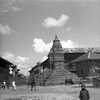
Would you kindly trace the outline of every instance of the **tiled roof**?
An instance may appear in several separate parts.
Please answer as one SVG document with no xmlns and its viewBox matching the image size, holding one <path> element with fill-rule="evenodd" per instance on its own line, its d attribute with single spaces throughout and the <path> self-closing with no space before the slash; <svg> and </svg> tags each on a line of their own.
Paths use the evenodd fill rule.
<svg viewBox="0 0 100 100">
<path fill-rule="evenodd" d="M 92 59 L 96 60 L 94 59 L 100 59 L 100 54 L 99 54 L 92 52 L 87 52 L 87 53 L 83 55 L 72 61 L 72 63 L 75 62 L 84 61 L 85 60 Z"/>
<path fill-rule="evenodd" d="M 89 51 L 94 52 L 99 52 L 100 54 L 100 47 L 96 47 L 94 48 L 64 48 L 64 53 L 84 53 Z"/>
<path fill-rule="evenodd" d="M 13 65 L 14 64 L 9 61 L 1 57 L 0 58 L 0 63 L 9 64 L 9 65 Z"/>
</svg>

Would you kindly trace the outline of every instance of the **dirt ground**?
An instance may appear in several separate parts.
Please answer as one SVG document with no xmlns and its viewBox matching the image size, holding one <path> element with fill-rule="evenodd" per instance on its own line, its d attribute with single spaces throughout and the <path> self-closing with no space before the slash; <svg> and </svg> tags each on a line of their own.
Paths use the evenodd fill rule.
<svg viewBox="0 0 100 100">
<path fill-rule="evenodd" d="M 38 89 L 35 91 L 30 91 L 30 88 L 26 86 L 17 86 L 17 90 L 16 91 L 12 91 L 10 86 L 10 89 L 4 89 L 6 90 L 0 89 L 0 100 L 79 100 L 78 96 L 79 97 L 80 88 L 81 89 L 79 85 L 72 85 L 74 86 L 68 85 L 69 86 L 62 85 L 58 85 L 56 86 L 39 86 L 35 87 Z M 91 96 L 90 100 L 100 100 L 100 88 L 93 88 L 92 84 L 86 84 L 86 88 L 88 89 L 90 93 L 90 98 Z"/>
</svg>

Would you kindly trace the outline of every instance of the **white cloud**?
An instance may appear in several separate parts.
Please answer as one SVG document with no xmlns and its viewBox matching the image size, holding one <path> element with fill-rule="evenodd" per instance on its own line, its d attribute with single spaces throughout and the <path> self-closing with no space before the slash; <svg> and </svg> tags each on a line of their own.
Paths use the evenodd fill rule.
<svg viewBox="0 0 100 100">
<path fill-rule="evenodd" d="M 32 68 L 32 62 L 28 59 L 30 58 L 18 56 L 17 57 L 14 61 L 17 66 L 18 69 L 20 69 L 20 73 L 25 74 L 23 75 L 27 75 L 30 68 L 31 66 Z"/>
<path fill-rule="evenodd" d="M 21 73 L 25 75 L 29 74 L 28 70 L 29 72 L 29 69 L 33 66 L 28 65 L 30 64 L 25 64 L 21 63 L 17 65 L 17 68 L 20 69 L 20 73 Z"/>
<path fill-rule="evenodd" d="M 22 58 L 21 62 L 20 60 L 18 64 L 17 62 L 17 68 L 20 69 L 20 73 L 24 74 L 25 75 L 29 74 L 29 72 L 28 71 L 32 68 L 33 64 L 33 62 L 29 60 L 29 58 L 24 57 L 20 57 Z M 17 56 L 17 58 L 18 58 L 18 57 Z"/>
<path fill-rule="evenodd" d="M 42 62 L 46 60 L 46 59 L 49 57 L 45 56 L 42 58 Z"/>
<path fill-rule="evenodd" d="M 28 73 L 29 68 L 32 67 L 33 63 L 32 65 L 33 62 L 28 59 L 30 58 L 19 56 L 15 57 L 15 55 L 9 52 L 5 52 L 7 53 L 2 53 L 2 57 L 7 60 L 13 63 L 13 64 L 17 65 L 17 68 L 20 69 L 20 73 L 23 73 L 21 74 L 27 75 Z"/>
<path fill-rule="evenodd" d="M 38 53 L 43 53 L 47 52 L 47 54 L 50 50 L 50 48 L 51 48 L 53 43 L 51 42 L 47 44 L 41 39 L 39 39 L 35 38 L 33 41 L 33 46 L 32 44 L 33 47 L 35 52 Z M 61 41 L 62 47 L 65 48 L 72 48 L 83 47 L 81 45 L 73 42 L 74 41 L 68 40 L 66 41 Z"/>
<path fill-rule="evenodd" d="M 11 61 L 15 64 L 21 64 L 24 63 L 22 64 L 29 63 L 29 58 L 20 56 L 14 57 L 16 56 L 12 53 L 8 52 L 4 53 L 2 53 L 2 57 L 7 60 L 10 61 Z"/>
<path fill-rule="evenodd" d="M 68 16 L 63 14 L 64 15 L 60 15 L 62 16 L 57 20 L 51 17 L 46 18 L 43 22 L 42 25 L 47 28 L 56 27 L 63 27 L 64 26 L 66 22 L 69 18 Z"/>
<path fill-rule="evenodd" d="M 62 47 L 65 48 L 77 48 L 82 46 L 78 44 L 73 42 L 74 41 L 68 40 L 66 41 L 61 41 Z"/>
<path fill-rule="evenodd" d="M 41 53 L 48 52 L 49 51 L 51 46 L 52 46 L 52 42 L 51 42 L 47 44 L 45 44 L 45 43 L 42 39 L 38 39 L 36 37 L 33 41 L 33 45 L 32 45 L 34 49 L 35 52 L 37 53 Z"/>
<path fill-rule="evenodd" d="M 13 32 L 9 26 L 8 25 L 2 26 L 4 25 L 0 24 L 0 33 L 4 35 L 8 35 L 12 33 Z"/>
<path fill-rule="evenodd" d="M 7 60 L 12 62 L 14 59 L 14 55 L 12 53 L 8 52 L 5 53 L 4 54 L 3 52 L 2 57 Z"/>
<path fill-rule="evenodd" d="M 15 63 L 24 63 L 29 60 L 29 58 L 18 56 L 15 61 Z"/>
<path fill-rule="evenodd" d="M 20 11 L 21 9 L 15 6 L 8 6 L 10 7 L 0 9 L 2 12 L 7 12 L 11 10 L 16 11 Z"/>
<path fill-rule="evenodd" d="M 12 9 L 15 11 L 20 11 L 21 9 L 15 6 L 12 6 Z"/>
<path fill-rule="evenodd" d="M 21 10 L 18 6 L 18 4 L 21 3 L 19 2 L 23 0 L 5 0 L 5 1 L 0 8 L 0 11 L 3 12 L 7 12 L 11 10 L 16 11 L 20 11 Z"/>
<path fill-rule="evenodd" d="M 17 66 L 18 69 L 23 69 L 26 70 L 23 68 L 27 68 L 29 66 L 27 64 L 19 63 Z"/>
</svg>

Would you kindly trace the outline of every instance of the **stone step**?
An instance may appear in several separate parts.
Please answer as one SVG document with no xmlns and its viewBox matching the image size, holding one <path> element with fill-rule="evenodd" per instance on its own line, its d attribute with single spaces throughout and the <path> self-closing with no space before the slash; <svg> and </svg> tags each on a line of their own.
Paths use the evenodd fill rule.
<svg viewBox="0 0 100 100">
<path fill-rule="evenodd" d="M 55 83 L 53 84 L 58 83 L 62 83 L 60 82 L 64 83 L 66 81 L 64 80 L 68 78 L 69 80 L 69 78 L 73 80 L 74 81 L 79 80 L 79 79 L 76 74 L 70 72 L 70 71 L 63 69 L 65 68 L 61 66 L 57 66 L 56 68 L 49 77 L 46 81 L 45 84 L 50 83 Z"/>
</svg>

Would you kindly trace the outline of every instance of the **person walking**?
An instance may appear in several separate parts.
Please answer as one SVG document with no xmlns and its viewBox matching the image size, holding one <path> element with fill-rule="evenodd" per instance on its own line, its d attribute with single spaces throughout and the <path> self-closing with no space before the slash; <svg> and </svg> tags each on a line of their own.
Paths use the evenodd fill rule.
<svg viewBox="0 0 100 100">
<path fill-rule="evenodd" d="M 9 80 L 7 80 L 6 85 L 7 85 L 7 89 L 9 89 L 10 84 Z"/>
<path fill-rule="evenodd" d="M 80 100 L 89 100 L 90 99 L 90 95 L 88 90 L 85 88 L 85 84 L 82 84 L 81 87 L 82 88 L 79 95 Z"/>
<path fill-rule="evenodd" d="M 16 90 L 16 86 L 15 81 L 12 81 L 12 90 L 16 91 L 14 90 Z"/>
</svg>

